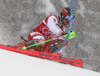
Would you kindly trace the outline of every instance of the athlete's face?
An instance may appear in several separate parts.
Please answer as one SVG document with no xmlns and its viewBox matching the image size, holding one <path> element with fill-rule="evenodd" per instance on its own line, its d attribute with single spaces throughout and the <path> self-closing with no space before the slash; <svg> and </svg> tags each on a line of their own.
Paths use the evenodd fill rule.
<svg viewBox="0 0 100 76">
<path fill-rule="evenodd" d="M 70 22 L 71 21 L 69 21 L 64 18 L 63 17 L 63 22 L 65 26 L 69 26 Z"/>
</svg>

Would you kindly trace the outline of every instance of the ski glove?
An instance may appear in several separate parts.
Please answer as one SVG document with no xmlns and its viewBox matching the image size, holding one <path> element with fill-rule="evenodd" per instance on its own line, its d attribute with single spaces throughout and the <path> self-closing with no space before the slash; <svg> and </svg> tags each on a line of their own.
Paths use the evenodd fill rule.
<svg viewBox="0 0 100 76">
<path fill-rule="evenodd" d="M 73 31 L 71 31 L 69 36 L 68 39 L 71 39 L 75 37 L 75 32 Z M 67 37 L 68 33 L 64 32 L 62 32 L 62 36 L 65 37 Z"/>
</svg>

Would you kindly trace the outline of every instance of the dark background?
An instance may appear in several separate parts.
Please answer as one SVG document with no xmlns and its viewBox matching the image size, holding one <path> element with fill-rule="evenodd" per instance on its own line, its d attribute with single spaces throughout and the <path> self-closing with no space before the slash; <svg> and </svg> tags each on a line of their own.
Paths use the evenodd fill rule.
<svg viewBox="0 0 100 76">
<path fill-rule="evenodd" d="M 70 8 L 70 0 L 0 0 L 0 44 L 8 45 L 6 44 L 13 45 L 23 41 L 20 38 L 20 36 L 22 36 L 27 39 L 29 32 L 35 27 L 47 16 L 51 14 L 54 14 L 59 15 L 59 12 L 60 14 L 62 8 L 69 6 Z M 75 58 L 83 60 L 84 62 L 83 66 L 80 68 L 83 68 L 91 70 L 98 72 L 100 72 L 100 36 L 100 0 L 73 0 L 73 6 L 74 10 L 76 13 L 76 17 L 73 23 L 72 30 L 74 30 L 76 32 L 76 36 L 74 39 L 70 40 L 69 41 L 69 46 L 63 51 L 64 57 L 73 58 L 73 59 Z"/>
</svg>

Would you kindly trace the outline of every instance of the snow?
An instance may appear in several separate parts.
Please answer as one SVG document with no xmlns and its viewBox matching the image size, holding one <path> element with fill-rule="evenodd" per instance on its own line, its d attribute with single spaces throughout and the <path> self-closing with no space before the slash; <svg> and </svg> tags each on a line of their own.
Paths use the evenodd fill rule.
<svg viewBox="0 0 100 76">
<path fill-rule="evenodd" d="M 78 12 L 84 19 L 85 15 L 84 12 L 86 11 L 85 8 L 85 7 L 82 1 L 79 1 L 78 4 L 80 5 L 80 9 L 77 10 L 77 14 Z"/>
<path fill-rule="evenodd" d="M 92 71 L 80 68 L 81 67 L 70 66 L 72 65 L 67 65 L 63 64 L 48 60 L 44 59 L 42 59 L 34 57 L 28 56 L 13 52 L 0 49 L 0 76 L 69 76 L 67 75 L 72 76 L 100 76 L 100 73 L 99 73 Z"/>
<path fill-rule="evenodd" d="M 39 0 L 39 4 L 41 1 L 45 7 L 46 8 L 42 8 L 36 12 L 42 13 L 45 13 L 46 15 L 50 15 L 50 13 L 57 13 L 56 10 L 56 9 L 53 4 L 52 4 L 50 0 L 41 0 L 40 2 Z"/>
</svg>

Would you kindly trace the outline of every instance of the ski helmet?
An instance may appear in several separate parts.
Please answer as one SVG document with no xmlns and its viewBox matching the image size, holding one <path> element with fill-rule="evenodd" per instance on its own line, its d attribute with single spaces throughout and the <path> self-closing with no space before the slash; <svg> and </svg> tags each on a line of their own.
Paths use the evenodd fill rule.
<svg viewBox="0 0 100 76">
<path fill-rule="evenodd" d="M 65 7 L 67 8 L 63 8 L 61 12 L 61 16 L 62 20 L 64 17 L 69 16 L 70 18 L 70 13 L 71 11 L 69 7 Z M 75 12 L 73 12 L 73 20 L 75 17 Z M 68 17 L 66 19 L 68 18 L 69 19 Z"/>
<path fill-rule="evenodd" d="M 68 7 L 64 8 L 63 8 L 59 17 L 59 23 L 62 28 L 64 25 L 63 20 L 65 17 L 65 20 L 70 21 L 72 19 L 70 15 L 70 8 Z M 75 17 L 75 13 L 73 11 L 73 21 Z"/>
</svg>

